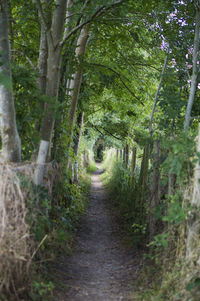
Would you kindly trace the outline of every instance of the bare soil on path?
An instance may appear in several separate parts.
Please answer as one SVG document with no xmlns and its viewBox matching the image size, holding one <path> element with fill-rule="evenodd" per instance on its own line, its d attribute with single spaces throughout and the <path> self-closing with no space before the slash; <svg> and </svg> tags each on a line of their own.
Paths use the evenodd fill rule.
<svg viewBox="0 0 200 301">
<path fill-rule="evenodd" d="M 120 220 L 116 213 L 112 208 L 100 179 L 100 174 L 103 172 L 99 164 L 98 169 L 92 176 L 91 183 L 91 193 L 89 205 L 86 214 L 83 215 L 80 222 L 80 227 L 77 235 L 75 249 L 72 255 L 63 257 L 56 268 L 56 277 L 64 284 L 63 288 L 57 292 L 54 301 L 119 301 L 138 300 L 133 297 L 133 284 L 134 280 L 137 276 L 140 267 L 139 263 L 138 256 L 131 248 L 125 247 L 122 243 L 122 239 L 123 235 L 120 228 Z"/>
</svg>

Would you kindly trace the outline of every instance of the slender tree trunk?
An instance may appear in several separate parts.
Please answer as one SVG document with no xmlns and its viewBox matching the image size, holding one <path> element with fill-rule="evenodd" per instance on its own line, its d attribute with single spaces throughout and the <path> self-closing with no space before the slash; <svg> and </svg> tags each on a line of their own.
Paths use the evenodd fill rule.
<svg viewBox="0 0 200 301">
<path fill-rule="evenodd" d="M 195 18 L 196 22 L 195 31 L 194 43 L 193 52 L 193 68 L 192 72 L 191 85 L 188 102 L 186 111 L 185 116 L 184 127 L 184 131 L 186 131 L 189 126 L 190 122 L 191 112 L 193 104 L 196 91 L 197 83 L 197 79 L 199 71 L 198 61 L 199 59 L 199 53 L 200 33 L 200 1 L 198 0 L 196 2 L 195 0 L 196 6 L 196 14 Z"/>
<path fill-rule="evenodd" d="M 119 160 L 119 149 L 116 149 L 116 162 L 120 161 Z"/>
<path fill-rule="evenodd" d="M 132 157 L 131 172 L 131 184 L 133 184 L 134 180 L 135 173 L 136 163 L 137 149 L 136 147 L 133 147 L 132 153 Z"/>
<path fill-rule="evenodd" d="M 35 171 L 34 177 L 34 181 L 35 185 L 41 185 L 43 178 L 44 171 L 45 167 L 45 159 L 47 156 L 49 146 L 49 142 L 47 141 L 41 141 L 40 148 L 37 160 L 37 167 Z"/>
<path fill-rule="evenodd" d="M 172 196 L 173 195 L 175 190 L 176 176 L 174 173 L 170 172 L 169 171 L 168 180 L 168 196 Z"/>
<path fill-rule="evenodd" d="M 5 162 L 19 162 L 21 159 L 21 144 L 17 129 L 16 122 L 16 117 L 13 97 L 12 84 L 12 79 L 10 57 L 10 48 L 8 34 L 8 27 L 9 29 L 8 20 L 8 9 L 6 0 L 1 0 L 0 3 L 0 55 L 1 53 L 0 62 L 0 75 L 2 79 L 2 82 L 0 82 L 0 125 L 1 129 L 2 149 L 2 160 Z"/>
<path fill-rule="evenodd" d="M 78 134 L 76 139 L 74 147 L 74 151 L 76 158 L 78 158 L 79 152 L 80 143 L 82 134 L 82 131 L 84 119 L 84 112 L 81 112 L 81 113 L 78 117 L 77 123 L 79 128 L 78 130 Z M 74 180 L 77 184 L 79 179 L 78 174 L 78 169 L 79 167 L 78 160 L 76 160 L 74 166 Z"/>
<path fill-rule="evenodd" d="M 164 63 L 161 74 L 160 79 L 159 86 L 158 84 L 157 90 L 154 101 L 154 103 L 150 119 L 149 128 L 150 137 L 152 137 L 152 133 L 153 129 L 152 128 L 153 124 L 153 120 L 156 109 L 157 104 L 158 100 L 158 95 L 159 97 L 160 90 L 162 86 L 163 79 L 165 71 L 166 71 L 168 58 L 169 52 L 169 48 L 167 54 L 168 55 L 166 55 Z"/>
<path fill-rule="evenodd" d="M 39 75 L 37 83 L 42 95 L 46 94 L 47 71 L 48 50 L 47 35 L 47 30 L 46 26 L 50 27 L 51 14 L 50 9 L 48 6 L 47 0 L 42 0 L 41 3 L 43 4 L 44 10 L 44 16 L 47 23 L 48 24 L 45 24 L 40 12 L 38 12 L 41 21 L 40 22 L 40 45 L 38 63 L 38 71 Z M 40 132 L 41 122 L 41 118 L 39 118 L 35 125 L 35 129 L 39 132 Z M 44 102 L 40 102 L 41 115 L 42 117 L 42 111 L 43 113 L 45 107 Z"/>
<path fill-rule="evenodd" d="M 140 213 L 140 216 L 143 217 L 144 213 L 144 208 L 145 194 L 147 187 L 148 170 L 149 158 L 149 150 L 150 146 L 148 143 L 144 148 L 143 155 L 142 159 L 140 172 L 139 179 L 136 196 L 136 202 L 135 207 L 139 209 Z"/>
<path fill-rule="evenodd" d="M 47 68 L 48 50 L 46 26 L 51 26 L 48 24 L 44 24 L 44 22 L 41 16 L 40 12 L 39 11 L 39 16 L 41 21 L 40 32 L 40 46 L 38 64 L 38 69 L 39 73 L 38 84 L 40 90 L 42 94 L 45 94 L 46 92 L 47 72 Z M 50 23 L 51 16 L 50 11 L 50 10 L 47 6 L 47 0 L 42 0 L 41 3 L 43 3 L 45 6 L 45 11 L 44 9 L 45 14 L 45 18 L 46 22 Z M 44 107 L 44 103 L 43 105 L 42 109 Z"/>
<path fill-rule="evenodd" d="M 126 147 L 124 147 L 123 150 L 123 164 L 127 163 L 126 162 Z"/>
<path fill-rule="evenodd" d="M 120 158 L 120 162 L 122 162 L 123 155 L 123 151 L 124 150 L 120 149 L 120 156 L 119 160 Z"/>
<path fill-rule="evenodd" d="M 193 208 L 193 212 L 191 214 L 190 219 L 188 222 L 188 233 L 186 247 L 186 258 L 190 260 L 192 257 L 195 261 L 194 255 L 199 255 L 197 256 L 198 264 L 200 264 L 200 255 L 199 253 L 197 254 L 197 250 L 199 249 L 199 241 L 200 225 L 199 221 L 200 217 L 199 215 L 200 201 L 200 166 L 199 157 L 198 160 L 196 164 L 194 174 L 193 193 L 191 201 L 191 204 Z M 200 153 L 200 125 L 199 123 L 198 137 L 197 148 L 197 152 Z"/>
<path fill-rule="evenodd" d="M 150 209 L 149 228 L 149 235 L 150 241 L 152 240 L 156 230 L 155 228 L 156 224 L 155 217 L 155 209 L 158 204 L 159 204 L 160 198 L 160 170 L 159 172 L 160 164 L 160 141 L 158 140 L 157 139 L 154 143 L 154 164 L 153 169 L 152 186 L 150 198 Z"/>
<path fill-rule="evenodd" d="M 75 143 L 74 150 L 75 156 L 78 156 L 79 152 L 80 143 L 82 134 L 82 130 L 84 121 L 84 112 L 81 112 L 78 117 L 77 120 L 78 129 L 78 133 Z"/>
<path fill-rule="evenodd" d="M 168 196 L 172 196 L 174 193 L 176 181 L 176 176 L 173 172 L 169 171 L 168 176 Z M 175 140 L 175 121 L 174 117 L 172 121 L 171 132 L 171 140 Z M 181 92 L 180 90 L 180 94 L 181 96 Z"/>
<path fill-rule="evenodd" d="M 85 53 L 86 49 L 86 46 L 89 35 L 88 34 L 88 26 L 84 26 L 86 27 L 83 27 L 78 38 L 77 43 L 77 47 L 75 53 L 75 55 L 78 60 L 79 64 L 78 68 L 76 72 L 73 76 L 73 78 L 70 83 L 70 87 L 71 93 L 70 91 L 71 99 L 71 103 L 69 113 L 69 148 L 71 143 L 74 125 L 75 116 L 78 100 L 82 78 L 82 72 L 81 59 Z"/>
<path fill-rule="evenodd" d="M 126 168 L 128 168 L 129 162 L 129 146 L 130 145 L 126 144 L 125 151 L 125 164 Z"/>
</svg>

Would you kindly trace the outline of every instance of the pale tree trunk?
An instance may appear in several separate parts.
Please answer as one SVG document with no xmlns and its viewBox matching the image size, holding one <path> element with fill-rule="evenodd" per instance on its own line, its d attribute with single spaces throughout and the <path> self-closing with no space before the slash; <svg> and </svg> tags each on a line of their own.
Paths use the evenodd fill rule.
<svg viewBox="0 0 200 301">
<path fill-rule="evenodd" d="M 78 116 L 78 120 L 77 121 L 79 129 L 78 130 L 78 134 L 75 142 L 74 149 L 75 156 L 78 158 L 80 145 L 81 138 L 82 134 L 82 130 L 84 121 L 84 112 L 80 112 L 82 113 Z M 78 183 L 79 179 L 78 170 L 79 167 L 78 160 L 76 160 L 74 166 L 74 182 Z"/>
<path fill-rule="evenodd" d="M 62 51 L 61 43 L 64 29 L 66 10 L 66 0 L 57 0 L 54 13 L 51 27 L 50 32 L 47 36 L 48 38 L 47 43 L 48 41 L 48 50 L 47 71 L 46 94 L 55 103 L 57 99 L 60 76 L 61 50 Z M 52 105 L 46 103 L 45 114 L 42 124 L 41 133 L 42 140 L 49 141 L 50 143 L 53 128 L 54 124 L 54 115 L 53 117 L 54 110 L 52 109 Z"/>
<path fill-rule="evenodd" d="M 53 18 L 50 30 L 47 33 L 48 56 L 47 65 L 46 95 L 50 98 L 53 103 L 55 104 L 57 100 L 58 91 L 60 76 L 60 68 L 62 47 L 61 45 L 64 29 L 67 1 L 65 0 L 57 0 L 56 2 L 55 9 L 53 14 Z M 54 117 L 54 111 L 51 104 L 45 104 L 45 110 L 41 130 L 41 139 L 37 161 L 41 164 L 45 164 L 47 159 L 48 149 L 50 145 L 55 118 Z M 38 166 L 38 171 L 36 167 L 36 175 L 38 175 L 38 179 L 42 179 L 44 170 Z M 41 153 L 46 154 L 40 158 Z M 35 183 L 41 184 L 36 179 Z M 44 145 L 46 149 L 44 151 Z"/>
<path fill-rule="evenodd" d="M 193 68 L 192 73 L 191 84 L 188 102 L 186 111 L 185 116 L 184 127 L 184 131 L 186 131 L 190 124 L 191 112 L 193 104 L 196 91 L 198 74 L 199 72 L 199 62 L 198 64 L 199 57 L 199 53 L 200 33 L 200 1 L 198 0 L 196 0 L 195 3 L 196 8 L 196 12 L 195 21 L 196 19 L 195 32 L 194 42 L 193 51 Z"/>
<path fill-rule="evenodd" d="M 47 71 L 48 50 L 47 37 L 47 32 L 48 28 L 45 26 L 50 27 L 51 13 L 50 7 L 48 4 L 47 0 L 42 0 L 41 3 L 43 4 L 44 10 L 44 15 L 46 23 L 45 24 L 40 11 L 38 12 L 40 19 L 40 45 L 39 52 L 38 65 L 37 67 L 39 75 L 37 83 L 40 90 L 43 95 L 46 94 Z M 41 120 L 40 121 L 39 119 L 35 125 L 35 129 L 39 132 L 40 132 Z M 40 102 L 40 107 L 42 113 L 44 109 L 44 102 Z M 35 154 L 33 154 L 34 158 Z"/>
<path fill-rule="evenodd" d="M 40 46 L 38 64 L 38 70 L 39 74 L 38 83 L 39 88 L 42 94 L 45 94 L 46 92 L 47 71 L 47 65 L 48 53 L 47 34 L 46 29 L 47 31 L 46 25 L 49 26 L 46 24 L 44 24 L 44 21 L 41 16 L 41 14 L 39 11 L 39 16 L 41 20 L 40 33 Z M 49 8 L 47 7 L 47 0 L 42 0 L 41 3 L 43 3 L 45 5 L 45 9 L 44 12 L 46 12 L 44 16 L 45 16 L 45 21 L 50 20 L 51 16 L 50 15 Z"/>
<path fill-rule="evenodd" d="M 170 172 L 169 171 L 168 180 L 168 196 L 172 196 L 173 195 L 175 190 L 176 176 L 174 173 Z"/>
<path fill-rule="evenodd" d="M 127 169 L 129 165 L 129 146 L 130 145 L 126 144 L 125 151 L 125 165 Z"/>
<path fill-rule="evenodd" d="M 126 160 L 126 147 L 124 147 L 123 150 L 123 164 L 125 164 Z"/>
<path fill-rule="evenodd" d="M 169 171 L 168 176 L 168 196 L 172 196 L 174 194 L 176 181 L 176 176 L 173 172 Z M 171 134 L 171 140 L 175 140 L 175 121 L 174 117 L 172 121 Z M 180 94 L 181 96 L 181 91 Z"/>
<path fill-rule="evenodd" d="M 133 147 L 132 154 L 131 170 L 131 184 L 133 184 L 135 175 L 136 161 L 137 152 L 137 148 L 135 147 Z"/>
<path fill-rule="evenodd" d="M 77 70 L 76 72 L 73 76 L 73 78 L 70 83 L 70 90 L 71 101 L 69 113 L 69 147 L 70 147 L 72 139 L 73 130 L 76 111 L 80 89 L 81 84 L 82 80 L 82 67 L 79 65 Z M 75 52 L 75 56 L 78 60 L 79 64 L 82 62 L 80 60 L 83 56 L 85 54 L 87 42 L 89 35 L 89 33 L 88 26 L 84 26 L 86 27 L 83 27 L 78 38 L 77 43 L 77 47 Z"/>
<path fill-rule="evenodd" d="M 200 220 L 199 214 L 200 202 L 200 168 L 199 157 L 198 160 L 196 164 L 194 174 L 193 193 L 191 201 L 191 204 L 193 208 L 193 212 L 191 212 L 190 221 L 188 221 L 188 231 L 186 247 L 186 258 L 189 260 L 193 258 L 197 259 L 198 260 L 198 264 L 200 264 L 200 254 L 196 254 L 199 249 L 199 240 L 200 228 L 200 224 L 199 220 Z M 199 125 L 198 136 L 197 149 L 197 153 L 200 153 L 200 123 Z"/>
<path fill-rule="evenodd" d="M 41 141 L 40 148 L 37 160 L 37 167 L 35 171 L 34 177 L 34 181 L 35 185 L 41 185 L 43 178 L 43 177 L 45 166 L 44 162 L 47 155 L 49 146 L 49 142 L 47 141 Z"/>
<path fill-rule="evenodd" d="M 145 194 L 147 187 L 148 172 L 149 156 L 149 150 L 150 146 L 148 143 L 144 148 L 142 160 L 141 165 L 139 178 L 137 190 L 136 194 L 136 198 L 135 207 L 139 209 L 141 216 L 143 216 L 144 212 L 144 208 Z"/>
<path fill-rule="evenodd" d="M 154 101 L 154 103 L 150 119 L 149 128 L 150 137 L 152 137 L 153 130 L 152 128 L 153 124 L 153 120 L 156 109 L 157 104 L 158 100 L 159 92 L 160 94 L 160 89 L 161 89 L 164 76 L 167 66 L 168 57 L 169 53 L 169 48 L 167 54 L 168 55 L 166 55 L 164 63 L 161 74 L 160 79 L 159 85 L 158 85 Z"/>
<path fill-rule="evenodd" d="M 123 150 L 121 148 L 120 150 L 120 162 L 122 162 L 123 154 Z"/>
<path fill-rule="evenodd" d="M 0 3 L 0 55 L 1 53 L 0 62 L 0 75 L 3 81 L 2 84 L 0 81 L 0 125 L 1 129 L 2 149 L 2 162 L 17 162 L 21 161 L 21 144 L 17 129 L 16 122 L 16 117 L 13 97 L 12 84 L 12 79 L 10 57 L 10 48 L 8 35 L 8 31 L 9 25 L 8 26 L 7 4 L 7 0 L 1 0 Z"/>
<path fill-rule="evenodd" d="M 158 140 L 157 139 L 154 143 L 154 163 L 152 181 L 152 186 L 150 198 L 150 207 L 149 226 L 149 235 L 150 241 L 152 240 L 154 235 L 155 235 L 156 230 L 155 225 L 156 227 L 155 213 L 155 209 L 158 204 L 159 204 L 160 198 L 160 169 L 159 171 L 160 165 L 160 141 Z"/>
<path fill-rule="evenodd" d="M 116 162 L 120 161 L 119 160 L 119 149 L 116 149 Z"/>
</svg>

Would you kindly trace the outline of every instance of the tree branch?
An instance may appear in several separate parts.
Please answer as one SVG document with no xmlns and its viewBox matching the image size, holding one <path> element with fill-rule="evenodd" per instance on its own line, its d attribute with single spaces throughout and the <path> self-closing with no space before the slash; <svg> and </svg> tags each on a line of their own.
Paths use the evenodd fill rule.
<svg viewBox="0 0 200 301">
<path fill-rule="evenodd" d="M 48 28 L 44 13 L 44 12 L 42 8 L 41 1 L 39 0 L 33 0 L 34 3 L 35 1 L 40 17 L 41 17 L 46 33 L 48 30 Z"/>
<path fill-rule="evenodd" d="M 35 2 L 38 10 L 39 16 L 40 17 L 43 24 L 40 26 L 44 26 L 44 29 L 48 38 L 49 38 L 52 44 L 53 45 L 54 45 L 53 38 L 50 31 L 49 32 L 48 26 L 46 21 L 44 12 L 42 6 L 41 1 L 39 0 L 33 0 L 34 4 Z"/>
<path fill-rule="evenodd" d="M 131 95 L 139 101 L 140 101 L 140 102 L 144 107 L 144 104 L 135 94 L 126 84 L 119 73 L 110 67 L 102 64 L 92 63 L 89 64 L 92 65 L 108 69 L 109 70 L 118 76 L 119 79 L 123 85 L 129 92 Z"/>
<path fill-rule="evenodd" d="M 153 66 L 149 64 L 143 63 L 138 63 L 140 62 L 134 63 L 132 63 L 129 58 L 129 60 L 128 60 L 121 51 L 118 50 L 118 52 L 122 57 L 127 64 L 133 66 L 140 66 L 149 67 L 156 70 L 157 71 L 161 72 L 161 71 L 160 69 Z"/>
<path fill-rule="evenodd" d="M 60 45 L 62 47 L 63 47 L 66 41 L 74 34 L 80 29 L 91 22 L 92 22 L 102 9 L 104 9 L 104 6 L 101 6 L 88 20 L 74 27 L 70 32 L 66 32 Z"/>
<path fill-rule="evenodd" d="M 102 127 L 100 128 L 102 129 L 108 134 L 114 138 L 118 140 L 122 141 L 124 140 L 116 136 L 110 132 L 106 129 Z M 100 131 L 95 125 L 91 124 L 91 125 L 93 128 L 104 136 L 105 134 Z"/>
<path fill-rule="evenodd" d="M 38 71 L 36 67 L 35 65 L 34 67 L 34 65 L 27 55 L 26 55 L 22 52 L 18 50 L 11 50 L 11 52 L 16 52 L 20 54 L 25 57 L 28 62 L 32 68 L 36 71 Z"/>
<path fill-rule="evenodd" d="M 60 45 L 62 47 L 63 47 L 66 41 L 74 34 L 80 29 L 86 25 L 90 23 L 96 18 L 100 16 L 107 11 L 120 4 L 124 2 L 126 0 L 121 0 L 114 3 L 108 7 L 103 6 L 105 5 L 100 6 L 92 16 L 87 20 L 86 21 L 79 24 L 73 28 L 70 32 L 66 32 Z M 86 1 L 84 5 L 85 6 L 90 2 L 88 1 Z M 35 0 L 38 1 L 40 0 Z"/>
</svg>

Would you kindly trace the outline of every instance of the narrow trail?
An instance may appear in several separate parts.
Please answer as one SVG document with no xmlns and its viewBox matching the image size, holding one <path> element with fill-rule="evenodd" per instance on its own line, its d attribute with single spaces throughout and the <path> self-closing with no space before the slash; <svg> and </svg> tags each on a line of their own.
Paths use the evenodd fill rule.
<svg viewBox="0 0 200 301">
<path fill-rule="evenodd" d="M 82 217 L 80 227 L 77 238 L 76 248 L 71 257 L 63 258 L 59 265 L 57 273 L 58 276 L 65 286 L 65 288 L 55 296 L 55 301 L 105 301 L 136 300 L 133 296 L 133 282 L 139 268 L 138 260 L 134 259 L 132 250 L 128 250 L 122 244 L 122 238 L 120 234 L 120 227 L 116 220 L 116 216 L 112 212 L 106 194 L 99 177 L 102 172 L 100 165 L 98 165 L 98 170 L 92 175 L 91 192 L 89 207 L 86 214 Z"/>
</svg>

